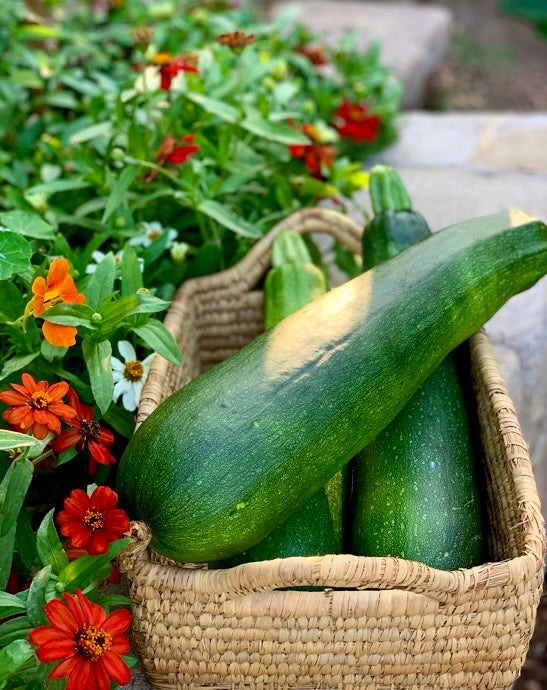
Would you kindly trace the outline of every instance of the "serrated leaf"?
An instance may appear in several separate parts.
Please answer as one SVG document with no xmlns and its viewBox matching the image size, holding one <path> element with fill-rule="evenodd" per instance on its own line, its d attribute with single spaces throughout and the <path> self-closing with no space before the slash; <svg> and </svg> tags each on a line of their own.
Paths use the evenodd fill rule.
<svg viewBox="0 0 547 690">
<path fill-rule="evenodd" d="M 11 464 L 0 485 L 0 537 L 4 537 L 15 528 L 18 515 L 33 477 L 33 465 L 27 458 L 17 458 Z"/>
<path fill-rule="evenodd" d="M 20 668 L 27 661 L 34 656 L 34 649 L 27 640 L 20 639 L 12 642 L 7 646 L 0 650 L 0 682 L 4 682 Z"/>
<path fill-rule="evenodd" d="M 36 543 L 38 555 L 43 566 L 51 565 L 53 572 L 58 575 L 68 564 L 68 558 L 60 540 L 56 529 L 53 520 L 54 509 L 51 509 L 43 519 L 36 533 Z"/>
<path fill-rule="evenodd" d="M 6 450 L 32 446 L 40 445 L 40 441 L 34 437 L 27 434 L 5 429 L 0 429 L 0 450 Z"/>
<path fill-rule="evenodd" d="M 30 259 L 32 255 L 32 248 L 28 241 L 20 235 L 12 231 L 0 231 L 0 280 L 6 280 L 17 274 L 21 274 L 30 268 Z"/>
<path fill-rule="evenodd" d="M 16 210 L 7 212 L 0 214 L 0 219 L 3 225 L 9 229 L 21 235 L 38 239 L 51 240 L 55 239 L 55 230 L 51 225 L 42 219 L 39 215 L 32 212 Z"/>
<path fill-rule="evenodd" d="M 225 227 L 242 236 L 255 239 L 261 236 L 261 232 L 239 216 L 227 209 L 219 203 L 210 199 L 202 201 L 197 207 L 197 210 L 207 216 L 213 219 Z"/>
<path fill-rule="evenodd" d="M 7 360 L 0 376 L 0 381 L 4 380 L 16 372 L 27 367 L 40 353 L 39 352 L 36 352 L 25 355 L 18 355 Z"/>
<path fill-rule="evenodd" d="M 172 335 L 163 324 L 163 323 L 156 319 L 150 318 L 145 325 L 135 327 L 132 329 L 141 339 L 144 343 L 154 351 L 176 365 L 181 365 L 181 352 L 175 340 Z"/>
<path fill-rule="evenodd" d="M 111 296 L 114 289 L 114 283 L 116 275 L 116 263 L 112 252 L 108 252 L 100 262 L 90 278 L 84 291 L 87 299 L 91 307 L 96 310 L 103 300 Z"/>
<path fill-rule="evenodd" d="M 83 589 L 89 585 L 98 583 L 98 578 L 100 574 L 100 570 L 106 566 L 131 542 L 131 538 L 124 538 L 110 543 L 107 552 L 96 556 L 84 555 L 69 563 L 59 574 L 59 580 L 64 583 L 66 590 L 72 592 L 77 588 Z"/>
<path fill-rule="evenodd" d="M 137 167 L 126 167 L 121 173 L 114 184 L 114 186 L 109 197 L 102 219 L 102 223 L 106 223 L 111 216 L 123 201 L 125 194 L 134 180 L 136 176 L 138 169 Z"/>
<path fill-rule="evenodd" d="M 112 401 L 114 387 L 114 383 L 111 365 L 112 348 L 110 342 L 106 340 L 99 342 L 91 342 L 84 339 L 82 346 L 84 357 L 90 378 L 91 389 L 95 400 L 103 416 L 108 409 Z"/>
</svg>

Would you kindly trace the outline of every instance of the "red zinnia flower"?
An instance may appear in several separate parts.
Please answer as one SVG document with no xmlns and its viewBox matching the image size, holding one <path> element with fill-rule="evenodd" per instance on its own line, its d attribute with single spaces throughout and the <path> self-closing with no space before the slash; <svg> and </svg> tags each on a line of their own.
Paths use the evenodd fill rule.
<svg viewBox="0 0 547 690">
<path fill-rule="evenodd" d="M 53 450 L 57 454 L 75 446 L 79 454 L 86 450 L 90 452 L 89 464 L 89 472 L 91 476 L 95 473 L 97 462 L 104 465 L 115 464 L 116 460 L 112 455 L 109 447 L 113 444 L 115 439 L 112 432 L 101 427 L 98 421 L 94 420 L 92 409 L 79 401 L 77 394 L 72 389 L 68 389 L 68 396 L 69 404 L 76 414 L 66 422 L 73 428 L 65 429 L 51 443 Z"/>
<path fill-rule="evenodd" d="M 173 137 L 166 137 L 156 153 L 156 157 L 158 164 L 163 165 L 167 162 L 178 164 L 185 162 L 188 158 L 199 150 L 200 146 L 191 142 L 195 139 L 195 135 L 187 135 L 177 142 Z"/>
<path fill-rule="evenodd" d="M 89 601 L 80 590 L 76 588 L 75 597 L 63 591 L 64 603 L 57 598 L 50 601 L 43 607 L 50 625 L 37 627 L 29 633 L 30 644 L 37 645 L 36 656 L 41 663 L 60 662 L 49 674 L 50 679 L 69 678 L 65 690 L 110 690 L 111 679 L 120 685 L 125 685 L 131 680 L 131 674 L 127 665 L 121 656 L 129 651 L 129 641 L 124 633 L 130 626 L 132 619 L 130 612 L 124 609 L 115 610 L 107 618 L 105 610 L 97 604 Z"/>
<path fill-rule="evenodd" d="M 61 420 L 69 423 L 72 418 L 76 416 L 76 411 L 71 407 L 63 403 L 62 399 L 70 388 L 67 382 L 60 382 L 49 386 L 48 382 L 44 380 L 36 382 L 30 374 L 24 373 L 22 377 L 22 385 L 14 383 L 10 384 L 15 391 L 8 390 L 0 393 L 0 400 L 14 408 L 3 411 L 3 418 L 20 431 L 26 432 L 30 429 L 37 440 L 43 440 L 50 431 L 57 435 L 61 433 Z"/>
<path fill-rule="evenodd" d="M 348 137 L 355 141 L 361 141 L 372 142 L 377 138 L 381 120 L 377 115 L 370 115 L 366 104 L 362 103 L 353 103 L 344 98 L 341 106 L 334 113 L 335 120 L 334 125 L 341 136 Z"/>
<path fill-rule="evenodd" d="M 57 520 L 60 525 L 61 534 L 70 539 L 70 545 L 76 548 L 85 548 L 90 555 L 95 555 L 105 553 L 110 542 L 120 539 L 123 534 L 128 531 L 130 526 L 129 519 L 125 511 L 117 508 L 118 495 L 113 490 L 105 486 L 98 486 L 89 497 L 83 489 L 74 489 L 64 503 L 64 509 L 57 515 Z"/>
<path fill-rule="evenodd" d="M 321 165 L 323 164 L 329 168 L 333 166 L 333 158 L 336 154 L 336 150 L 334 146 L 320 144 L 320 135 L 313 125 L 307 124 L 301 125 L 301 131 L 309 137 L 313 143 L 306 145 L 293 145 L 289 146 L 290 153 L 295 158 L 303 158 L 306 166 L 310 171 L 314 177 L 321 178 Z"/>
<path fill-rule="evenodd" d="M 169 53 L 160 53 L 154 56 L 153 60 L 155 64 L 161 65 L 159 71 L 161 80 L 160 87 L 163 90 L 170 90 L 172 80 L 180 71 L 199 73 L 198 67 L 194 64 L 198 59 L 197 55 L 178 56 L 173 59 Z"/>
<path fill-rule="evenodd" d="M 319 44 L 305 44 L 296 48 L 296 52 L 308 58 L 313 65 L 317 66 L 321 66 L 327 64 L 328 60 L 324 48 Z"/>
</svg>

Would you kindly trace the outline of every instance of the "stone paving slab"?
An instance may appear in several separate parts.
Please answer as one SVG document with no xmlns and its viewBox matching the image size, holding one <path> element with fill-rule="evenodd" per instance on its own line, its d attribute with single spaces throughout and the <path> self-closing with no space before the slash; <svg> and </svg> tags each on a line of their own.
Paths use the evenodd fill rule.
<svg viewBox="0 0 547 690">
<path fill-rule="evenodd" d="M 430 76 L 446 52 L 450 39 L 452 27 L 452 16 L 446 8 L 433 5 L 417 5 L 410 3 L 363 2 L 359 0 L 301 0 L 297 2 L 271 2 L 267 11 L 269 17 L 275 17 L 288 8 L 296 6 L 300 8 L 299 21 L 314 31 L 324 35 L 328 43 L 335 46 L 346 29 L 355 30 L 359 38 L 358 44 L 360 48 L 365 48 L 378 41 L 381 47 L 380 57 L 383 64 L 388 65 L 403 85 L 403 108 L 415 108 L 421 106 Z"/>
</svg>

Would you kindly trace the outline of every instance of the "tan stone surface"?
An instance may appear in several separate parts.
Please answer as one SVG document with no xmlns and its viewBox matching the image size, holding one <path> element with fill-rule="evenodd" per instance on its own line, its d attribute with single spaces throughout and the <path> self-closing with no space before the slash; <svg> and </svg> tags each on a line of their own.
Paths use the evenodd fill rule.
<svg viewBox="0 0 547 690">
<path fill-rule="evenodd" d="M 327 0 L 302 0 L 298 2 L 289 2 L 285 0 L 271 3 L 268 14 L 273 18 L 289 7 L 301 7 L 299 20 L 314 31 L 324 34 L 330 44 L 337 45 L 341 36 L 347 28 L 354 30 L 359 38 L 359 47 L 365 48 L 378 41 L 381 47 L 381 61 L 392 69 L 404 86 L 403 107 L 418 107 L 422 103 L 427 81 L 447 50 L 452 28 L 451 14 L 446 8 L 433 5 L 428 6 L 402 2 L 363 2 L 359 0 L 339 0 L 335 2 Z"/>
</svg>

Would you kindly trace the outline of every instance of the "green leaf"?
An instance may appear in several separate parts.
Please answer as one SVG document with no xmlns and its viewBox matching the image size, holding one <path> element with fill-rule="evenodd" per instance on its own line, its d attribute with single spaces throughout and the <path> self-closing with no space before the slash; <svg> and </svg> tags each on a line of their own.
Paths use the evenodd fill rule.
<svg viewBox="0 0 547 690">
<path fill-rule="evenodd" d="M 150 318 L 147 323 L 141 326 L 134 327 L 132 330 L 142 339 L 144 343 L 154 351 L 176 365 L 181 365 L 181 352 L 175 340 L 172 335 L 163 324 L 158 320 Z"/>
<path fill-rule="evenodd" d="M 13 231 L 0 231 L 0 280 L 5 280 L 10 278 L 14 275 L 23 273 L 30 268 L 30 259 L 32 255 L 32 248 L 28 241 Z"/>
<path fill-rule="evenodd" d="M 8 533 L 15 529 L 18 515 L 25 498 L 33 476 L 33 465 L 27 458 L 17 458 L 11 464 L 0 485 L 0 537 L 6 537 Z"/>
<path fill-rule="evenodd" d="M 27 367 L 40 353 L 38 351 L 30 354 L 14 356 L 6 362 L 0 376 L 0 381 L 4 380 L 16 372 Z"/>
<path fill-rule="evenodd" d="M 288 145 L 305 145 L 310 143 L 310 140 L 302 133 L 285 123 L 279 122 L 272 123 L 262 118 L 257 114 L 250 114 L 239 124 L 242 128 L 262 138 L 272 141 Z"/>
<path fill-rule="evenodd" d="M 27 640 L 21 639 L 14 641 L 0 651 L 0 682 L 4 682 L 20 668 L 25 663 L 34 656 L 34 649 Z"/>
<path fill-rule="evenodd" d="M 248 223 L 242 218 L 231 212 L 226 207 L 211 199 L 203 200 L 197 207 L 197 210 L 212 219 L 239 235 L 255 239 L 261 236 L 260 231 Z"/>
<path fill-rule="evenodd" d="M 116 263 L 112 252 L 108 252 L 101 261 L 91 276 L 84 291 L 87 299 L 92 308 L 96 310 L 103 300 L 111 296 L 114 289 L 114 283 L 116 275 Z"/>
<path fill-rule="evenodd" d="M 6 587 L 10 574 L 13 556 L 16 532 L 16 524 L 14 524 L 11 530 L 4 537 L 0 537 L 0 589 L 4 589 Z"/>
<path fill-rule="evenodd" d="M 45 359 L 49 362 L 51 362 L 56 358 L 62 359 L 68 350 L 68 347 L 55 346 L 50 344 L 47 340 L 43 340 L 40 346 L 40 352 Z"/>
<path fill-rule="evenodd" d="M 64 583 L 66 591 L 72 592 L 77 588 L 83 589 L 87 586 L 98 583 L 102 579 L 105 574 L 100 572 L 131 542 L 130 537 L 110 542 L 107 552 L 96 556 L 84 555 L 69 563 L 59 574 L 59 580 Z"/>
<path fill-rule="evenodd" d="M 106 122 L 99 123 L 84 127 L 69 137 L 69 144 L 72 145 L 94 140 L 101 137 L 110 138 L 112 135 L 112 123 L 108 121 Z"/>
<path fill-rule="evenodd" d="M 52 508 L 43 519 L 37 531 L 36 538 L 37 551 L 41 562 L 44 566 L 50 565 L 54 573 L 58 575 L 68 564 L 68 558 L 59 538 L 58 534 L 53 521 L 54 508 Z"/>
<path fill-rule="evenodd" d="M 6 618 L 17 613 L 24 612 L 26 607 L 24 602 L 16 596 L 0 590 L 0 618 Z"/>
<path fill-rule="evenodd" d="M 170 304 L 147 293 L 136 293 L 136 294 L 123 297 L 100 308 L 100 312 L 104 318 L 99 325 L 99 333 L 102 338 L 108 338 L 116 331 L 124 319 L 134 314 L 154 313 L 166 310 Z"/>
<path fill-rule="evenodd" d="M 5 212 L 0 215 L 0 219 L 3 225 L 14 232 L 22 235 L 38 239 L 47 240 L 53 240 L 55 237 L 55 230 L 50 224 L 46 222 L 38 215 L 32 212 L 16 210 L 15 211 Z"/>
<path fill-rule="evenodd" d="M 32 525 L 32 521 L 33 511 L 23 507 L 18 516 L 15 538 L 14 548 L 14 552 L 18 554 L 25 569 L 29 572 L 39 565 L 39 560 L 36 545 L 36 537 Z"/>
<path fill-rule="evenodd" d="M 133 435 L 135 428 L 135 420 L 133 414 L 118 405 L 113 404 L 103 417 L 104 421 L 118 433 L 128 439 Z"/>
<path fill-rule="evenodd" d="M 236 123 L 240 118 L 240 112 L 234 107 L 223 101 L 208 97 L 196 92 L 185 92 L 188 99 L 202 107 L 205 111 L 217 116 L 224 121 L 231 123 Z"/>
<path fill-rule="evenodd" d="M 124 196 L 137 175 L 138 167 L 126 167 L 119 176 L 116 181 L 109 197 L 102 219 L 102 223 L 106 223 L 106 222 L 123 201 Z"/>
<path fill-rule="evenodd" d="M 97 604 L 106 609 L 108 609 L 113 606 L 120 606 L 129 607 L 133 605 L 133 601 L 128 597 L 122 595 L 114 594 L 106 594 L 100 596 L 95 600 Z"/>
<path fill-rule="evenodd" d="M 0 319 L 8 321 L 13 321 L 15 320 L 24 313 L 25 302 L 19 289 L 11 282 L 7 280 L 0 281 Z"/>
<path fill-rule="evenodd" d="M 0 647 L 5 647 L 10 644 L 15 640 L 23 638 L 26 639 L 31 629 L 27 616 L 25 615 L 7 621 L 0 625 Z"/>
<path fill-rule="evenodd" d="M 27 601 L 27 614 L 30 624 L 35 627 L 46 624 L 47 620 L 44 611 L 44 607 L 47 602 L 46 593 L 46 589 L 51 575 L 52 569 L 52 565 L 47 565 L 39 571 L 33 578 L 29 589 Z"/>
<path fill-rule="evenodd" d="M 143 285 L 142 275 L 137 254 L 130 244 L 126 243 L 123 249 L 121 268 L 121 293 L 122 297 L 131 295 L 136 293 Z"/>
<path fill-rule="evenodd" d="M 0 429 L 0 450 L 6 450 L 32 446 L 40 445 L 40 441 L 30 435 L 10 430 Z"/>
<path fill-rule="evenodd" d="M 90 383 L 94 398 L 103 416 L 108 409 L 112 401 L 114 385 L 111 363 L 112 348 L 110 343 L 107 339 L 97 343 L 84 340 L 82 344 L 83 352 L 90 378 Z"/>
<path fill-rule="evenodd" d="M 41 318 L 56 324 L 76 327 L 81 326 L 91 329 L 94 325 L 91 320 L 94 311 L 90 305 L 84 304 L 60 302 L 41 314 Z"/>
<path fill-rule="evenodd" d="M 84 181 L 82 178 L 75 178 L 70 180 L 66 179 L 56 180 L 36 185 L 26 190 L 25 195 L 33 196 L 34 195 L 41 194 L 52 195 L 59 192 L 71 191 L 83 189 L 90 187 L 92 183 Z"/>
</svg>

